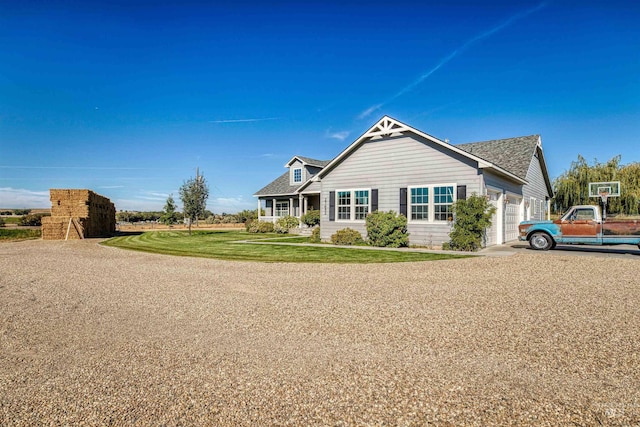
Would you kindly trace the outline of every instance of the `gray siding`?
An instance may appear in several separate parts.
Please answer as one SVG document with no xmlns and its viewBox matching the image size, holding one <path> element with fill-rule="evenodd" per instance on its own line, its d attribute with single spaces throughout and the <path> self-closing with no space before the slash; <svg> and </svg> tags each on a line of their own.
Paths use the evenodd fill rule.
<svg viewBox="0 0 640 427">
<path fill-rule="evenodd" d="M 306 188 L 301 192 L 304 194 L 313 193 L 317 193 L 321 191 L 321 186 L 320 182 L 313 182 L 309 184 L 308 184 Z"/>
<path fill-rule="evenodd" d="M 324 176 L 321 183 L 321 237 L 328 240 L 337 230 L 349 227 L 358 230 L 365 236 L 366 232 L 364 221 L 329 221 L 329 192 L 337 190 L 364 189 L 378 189 L 378 209 L 382 211 L 399 211 L 399 189 L 405 187 L 435 184 L 444 184 L 467 185 L 467 195 L 475 193 L 482 194 L 482 178 L 477 169 L 477 164 L 467 158 L 415 135 L 372 140 L 363 143 L 360 147 Z M 411 244 L 426 245 L 437 245 L 449 240 L 450 225 L 446 223 L 422 223 L 409 221 L 408 227 Z"/>
<path fill-rule="evenodd" d="M 526 178 L 529 183 L 523 186 L 523 193 L 525 200 L 531 202 L 533 197 L 538 205 L 537 209 L 533 210 L 531 203 L 529 208 L 530 210 L 531 219 L 542 220 L 546 219 L 546 201 L 550 196 L 544 178 L 543 172 L 536 151 L 536 156 L 533 157 L 528 170 Z"/>
</svg>

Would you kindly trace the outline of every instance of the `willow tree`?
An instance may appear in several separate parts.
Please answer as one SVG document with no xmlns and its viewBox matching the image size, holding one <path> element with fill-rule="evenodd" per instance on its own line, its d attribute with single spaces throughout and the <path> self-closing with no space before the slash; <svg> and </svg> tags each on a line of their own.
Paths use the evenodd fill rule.
<svg viewBox="0 0 640 427">
<path fill-rule="evenodd" d="M 553 205 L 556 212 L 562 212 L 574 205 L 599 203 L 598 199 L 589 197 L 589 182 L 621 181 L 621 196 L 608 198 L 607 209 L 609 213 L 630 215 L 639 213 L 640 193 L 640 163 L 636 162 L 626 165 L 620 165 L 621 155 L 616 156 L 603 164 L 594 159 L 595 164 L 591 165 L 579 154 L 577 161 L 572 161 L 570 169 L 555 179 L 553 183 L 554 193 Z"/>
</svg>

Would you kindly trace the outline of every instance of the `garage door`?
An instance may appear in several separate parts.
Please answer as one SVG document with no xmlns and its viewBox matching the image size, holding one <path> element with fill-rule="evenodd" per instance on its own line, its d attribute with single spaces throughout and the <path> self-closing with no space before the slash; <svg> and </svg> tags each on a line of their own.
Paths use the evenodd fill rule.
<svg viewBox="0 0 640 427">
<path fill-rule="evenodd" d="M 518 226 L 521 220 L 520 216 L 521 206 L 521 199 L 513 196 L 507 196 L 507 203 L 505 207 L 505 242 L 517 240 L 518 236 Z"/>
<path fill-rule="evenodd" d="M 486 229 L 485 240 L 485 246 L 490 246 L 498 244 L 498 235 L 500 227 L 499 209 L 499 193 L 489 192 L 488 194 L 490 199 L 489 202 L 496 208 L 491 220 L 492 225 Z"/>
</svg>

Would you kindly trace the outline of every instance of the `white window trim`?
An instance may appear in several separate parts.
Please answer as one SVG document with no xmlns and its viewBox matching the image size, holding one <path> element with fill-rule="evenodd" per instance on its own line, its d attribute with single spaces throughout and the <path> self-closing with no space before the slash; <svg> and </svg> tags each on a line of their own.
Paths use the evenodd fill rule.
<svg viewBox="0 0 640 427">
<path fill-rule="evenodd" d="M 537 199 L 533 197 L 530 197 L 530 219 L 533 220 L 537 219 L 536 217 L 538 212 L 538 208 L 539 208 L 537 204 Z"/>
<path fill-rule="evenodd" d="M 272 216 L 279 218 L 289 216 L 289 214 L 291 207 L 289 201 L 276 201 L 276 202 L 273 209 L 274 215 Z M 286 215 L 277 215 L 280 213 L 284 211 L 281 211 L 277 210 L 277 205 L 280 204 L 282 205 L 285 204 L 287 205 Z"/>
<path fill-rule="evenodd" d="M 457 183 L 436 183 L 434 184 L 414 185 L 407 188 L 407 215 L 409 223 L 424 224 L 444 224 L 449 222 L 446 220 L 435 220 L 435 196 L 434 191 L 435 187 L 453 187 L 452 198 L 454 204 L 457 199 Z M 417 188 L 428 188 L 429 193 L 428 212 L 428 220 L 418 219 L 412 219 L 412 211 L 411 190 Z"/>
<path fill-rule="evenodd" d="M 371 197 L 372 193 L 371 188 L 355 188 L 353 189 L 335 189 L 335 222 L 352 223 L 365 223 L 365 219 L 355 219 L 355 206 L 356 208 L 355 199 L 355 191 L 368 191 L 368 211 L 367 216 L 371 211 Z M 350 219 L 339 219 L 339 215 L 338 211 L 339 207 L 339 192 L 350 192 Z"/>
<path fill-rule="evenodd" d="M 293 169 L 292 178 L 292 182 L 295 184 L 304 182 L 303 181 L 303 173 L 302 168 L 295 168 Z M 300 171 L 300 180 L 298 181 L 296 181 L 296 179 L 295 175 L 298 170 Z"/>
</svg>

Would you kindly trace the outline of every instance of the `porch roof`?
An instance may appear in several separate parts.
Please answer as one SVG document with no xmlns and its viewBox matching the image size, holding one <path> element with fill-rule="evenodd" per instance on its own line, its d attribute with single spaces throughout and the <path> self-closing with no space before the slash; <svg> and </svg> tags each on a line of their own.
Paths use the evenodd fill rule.
<svg viewBox="0 0 640 427">
<path fill-rule="evenodd" d="M 258 191 L 253 195 L 258 197 L 265 196 L 290 196 L 297 195 L 297 191 L 300 186 L 299 184 L 294 186 L 290 185 L 290 175 L 289 170 L 269 184 Z"/>
</svg>

